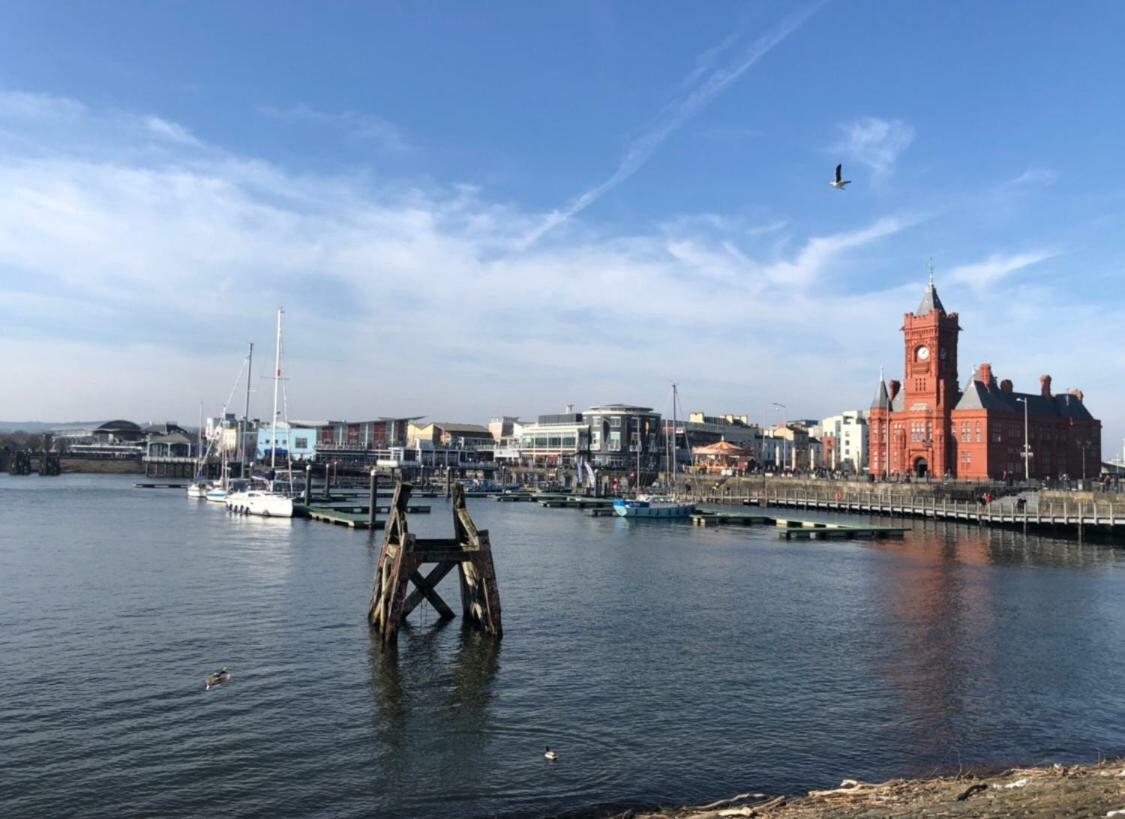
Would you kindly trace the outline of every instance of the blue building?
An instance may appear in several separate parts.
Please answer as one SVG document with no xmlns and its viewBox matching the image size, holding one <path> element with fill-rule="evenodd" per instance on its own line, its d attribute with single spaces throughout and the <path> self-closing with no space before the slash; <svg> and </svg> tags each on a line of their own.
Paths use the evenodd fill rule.
<svg viewBox="0 0 1125 819">
<path fill-rule="evenodd" d="M 278 423 L 276 431 L 277 459 L 290 458 L 293 462 L 311 460 L 316 456 L 317 438 L 317 429 L 313 427 L 301 427 Z M 264 425 L 259 427 L 257 434 L 257 460 L 269 460 L 274 445 L 274 431 L 271 425 Z"/>
</svg>

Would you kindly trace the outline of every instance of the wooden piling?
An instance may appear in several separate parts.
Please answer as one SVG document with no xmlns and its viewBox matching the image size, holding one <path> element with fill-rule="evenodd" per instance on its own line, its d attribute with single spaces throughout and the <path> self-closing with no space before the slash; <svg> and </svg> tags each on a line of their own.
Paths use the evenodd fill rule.
<svg viewBox="0 0 1125 819">
<path fill-rule="evenodd" d="M 306 464 L 305 471 L 305 484 L 303 496 L 306 508 L 311 505 L 311 476 L 312 464 Z"/>
<path fill-rule="evenodd" d="M 371 626 L 378 629 L 384 643 L 394 644 L 403 621 L 423 599 L 428 600 L 442 618 L 454 617 L 452 611 L 437 592 L 436 585 L 454 568 L 458 568 L 463 616 L 498 639 L 502 634 L 500 601 L 490 543 L 487 531 L 478 530 L 467 509 L 463 485 L 452 485 L 454 526 L 454 537 L 450 539 L 418 539 L 408 530 L 407 512 L 412 485 L 399 481 L 396 487 L 386 528 L 386 535 L 378 561 L 368 615 Z M 423 564 L 437 564 L 426 576 L 419 570 Z M 410 583 L 415 587 L 408 597 L 406 592 Z"/>
</svg>

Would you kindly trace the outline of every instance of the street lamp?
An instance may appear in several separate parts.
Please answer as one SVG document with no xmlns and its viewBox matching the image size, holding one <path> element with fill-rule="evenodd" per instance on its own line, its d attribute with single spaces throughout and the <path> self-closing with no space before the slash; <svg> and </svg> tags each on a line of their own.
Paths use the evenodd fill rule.
<svg viewBox="0 0 1125 819">
<path fill-rule="evenodd" d="M 785 438 L 783 437 L 778 440 L 779 446 L 775 447 L 775 465 L 784 470 L 784 458 L 783 451 Z M 778 409 L 779 427 L 784 421 L 784 417 L 785 413 L 783 411 L 787 409 L 786 405 L 776 402 L 772 402 L 772 406 Z"/>
<path fill-rule="evenodd" d="M 1024 405 L 1024 437 L 1023 456 L 1025 463 L 1025 482 L 1030 482 L 1030 477 L 1029 460 L 1031 456 L 1028 437 L 1028 399 L 1025 397 L 1015 399 Z"/>
<path fill-rule="evenodd" d="M 1087 451 L 1091 445 L 1091 441 L 1087 440 L 1082 440 L 1084 441 L 1077 442 L 1082 452 L 1082 478 L 1084 482 L 1087 476 L 1086 471 L 1086 455 Z"/>
</svg>

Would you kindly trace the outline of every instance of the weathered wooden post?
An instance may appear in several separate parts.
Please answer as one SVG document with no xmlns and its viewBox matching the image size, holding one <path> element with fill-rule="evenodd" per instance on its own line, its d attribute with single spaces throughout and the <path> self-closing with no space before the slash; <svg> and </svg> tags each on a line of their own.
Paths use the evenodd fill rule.
<svg viewBox="0 0 1125 819">
<path fill-rule="evenodd" d="M 372 467 L 370 474 L 369 499 L 369 510 L 368 521 L 370 529 L 374 530 L 377 517 L 377 494 L 378 482 L 376 468 Z"/>
<path fill-rule="evenodd" d="M 500 600 L 488 533 L 477 529 L 466 507 L 464 487 L 458 483 L 453 489 L 454 539 L 418 539 L 408 530 L 406 514 L 412 486 L 400 481 L 396 487 L 386 528 L 385 540 L 378 561 L 368 615 L 371 626 L 378 629 L 384 643 L 395 644 L 399 627 L 412 610 L 425 598 L 444 620 L 455 616 L 436 590 L 437 584 L 456 567 L 459 571 L 462 608 L 465 618 L 497 638 L 502 635 Z M 420 571 L 423 564 L 437 564 L 424 577 Z M 408 596 L 405 591 L 411 582 L 416 587 Z"/>
<path fill-rule="evenodd" d="M 312 466 L 310 462 L 305 468 L 305 484 L 303 496 L 305 508 L 311 505 L 311 474 Z"/>
<path fill-rule="evenodd" d="M 323 497 L 325 501 L 328 501 L 330 497 L 329 489 L 330 485 L 330 476 L 331 464 L 326 462 L 325 466 L 324 487 L 324 492 Z"/>
</svg>

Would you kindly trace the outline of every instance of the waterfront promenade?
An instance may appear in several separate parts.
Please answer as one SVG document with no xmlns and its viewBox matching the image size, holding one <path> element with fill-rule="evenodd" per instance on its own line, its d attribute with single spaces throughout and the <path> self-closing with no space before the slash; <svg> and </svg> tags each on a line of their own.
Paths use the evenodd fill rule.
<svg viewBox="0 0 1125 819">
<path fill-rule="evenodd" d="M 1080 536 L 1093 532 L 1125 539 L 1125 494 L 1091 492 L 1023 491 L 982 503 L 980 495 L 985 491 L 1003 491 L 996 487 L 949 484 L 923 484 L 865 483 L 834 481 L 793 481 L 747 478 L 721 481 L 684 480 L 681 485 L 685 494 L 700 503 L 761 506 L 885 516 L 925 518 L 982 525 L 1061 530 Z"/>
</svg>

